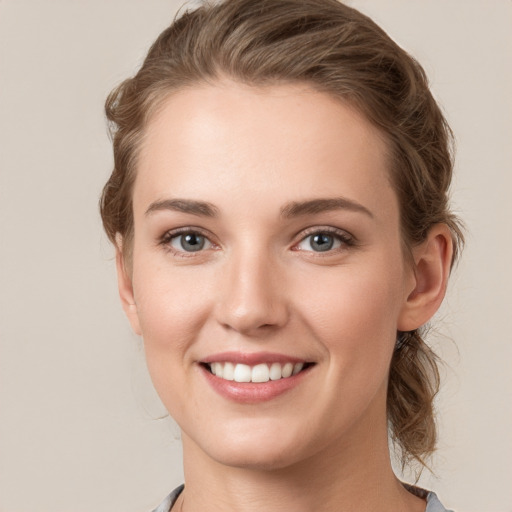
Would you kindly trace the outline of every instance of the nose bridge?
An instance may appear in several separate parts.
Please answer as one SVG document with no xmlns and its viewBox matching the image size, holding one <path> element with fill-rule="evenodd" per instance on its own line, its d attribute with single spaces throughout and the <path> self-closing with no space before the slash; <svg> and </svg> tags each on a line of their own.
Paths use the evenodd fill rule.
<svg viewBox="0 0 512 512">
<path fill-rule="evenodd" d="M 225 274 L 220 276 L 221 281 L 224 281 L 222 299 L 222 303 L 219 304 L 219 321 L 225 326 L 243 333 L 253 333 L 264 327 L 268 328 L 282 326 L 287 320 L 288 310 L 281 282 L 279 278 L 281 267 L 277 258 L 272 255 L 271 251 L 262 247 L 258 247 L 253 243 L 249 242 L 233 250 L 227 259 L 224 270 Z"/>
</svg>

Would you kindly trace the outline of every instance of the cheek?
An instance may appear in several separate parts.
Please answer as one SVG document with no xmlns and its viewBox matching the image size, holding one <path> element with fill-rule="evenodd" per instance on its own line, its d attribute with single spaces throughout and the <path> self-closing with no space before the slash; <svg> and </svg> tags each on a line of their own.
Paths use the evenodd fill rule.
<svg viewBox="0 0 512 512">
<path fill-rule="evenodd" d="M 212 297 L 211 285 L 198 270 L 192 271 L 190 269 L 165 267 L 152 260 L 140 258 L 134 269 L 133 281 L 135 300 L 144 343 L 147 365 L 155 387 L 165 404 L 169 406 L 168 390 L 175 389 L 177 385 L 185 385 L 179 380 L 184 378 L 183 369 L 191 364 L 190 348 L 209 317 Z"/>
<path fill-rule="evenodd" d="M 342 267 L 323 280 L 316 280 L 315 287 L 310 287 L 307 293 L 302 293 L 305 302 L 302 307 L 307 322 L 317 338 L 323 343 L 330 359 L 337 363 L 334 367 L 345 367 L 355 364 L 367 373 L 370 368 L 377 370 L 387 372 L 390 354 L 395 342 L 398 316 L 402 294 L 401 285 L 401 270 L 398 265 L 374 266 L 371 273 Z"/>
<path fill-rule="evenodd" d="M 152 344 L 174 345 L 186 343 L 188 333 L 192 333 L 204 320 L 209 306 L 208 299 L 211 295 L 209 288 L 208 281 L 199 269 L 181 268 L 174 268 L 160 264 L 151 258 L 140 258 L 134 270 L 133 282 L 135 299 L 143 336 L 146 342 Z"/>
<path fill-rule="evenodd" d="M 331 278 L 328 283 L 328 293 L 311 293 L 303 307 L 308 327 L 322 347 L 328 362 L 322 392 L 318 394 L 318 399 L 329 412 L 334 436 L 348 428 L 353 422 L 370 415 L 372 421 L 384 421 L 386 393 L 390 362 L 395 344 L 400 290 L 398 273 L 389 268 L 371 275 L 354 272 L 338 272 L 338 278 Z"/>
</svg>

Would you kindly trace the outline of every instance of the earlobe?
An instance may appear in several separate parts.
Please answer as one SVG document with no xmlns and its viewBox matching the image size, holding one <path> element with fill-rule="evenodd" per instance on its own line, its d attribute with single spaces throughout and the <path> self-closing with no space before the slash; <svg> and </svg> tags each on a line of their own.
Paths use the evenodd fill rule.
<svg viewBox="0 0 512 512">
<path fill-rule="evenodd" d="M 400 331 L 411 331 L 420 327 L 430 320 L 440 306 L 445 295 L 451 265 L 453 250 L 453 244 L 450 229 L 444 224 L 437 224 L 431 228 L 425 241 L 413 249 L 414 267 L 414 288 L 408 292 L 408 295 L 401 311 L 397 328 Z"/>
<path fill-rule="evenodd" d="M 127 268 L 125 257 L 122 248 L 123 241 L 121 235 L 116 235 L 116 263 L 119 295 L 121 300 L 122 306 L 134 332 L 138 335 L 142 334 L 139 320 L 137 307 L 134 296 L 132 278 L 130 273 Z"/>
</svg>

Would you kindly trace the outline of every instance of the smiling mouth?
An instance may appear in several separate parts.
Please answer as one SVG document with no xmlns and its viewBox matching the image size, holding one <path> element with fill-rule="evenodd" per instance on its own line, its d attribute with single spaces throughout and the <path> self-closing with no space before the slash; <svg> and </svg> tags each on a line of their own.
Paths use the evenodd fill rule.
<svg viewBox="0 0 512 512">
<path fill-rule="evenodd" d="M 294 363 L 290 362 L 282 363 L 276 362 L 268 364 L 266 363 L 257 364 L 252 366 L 246 364 L 227 362 L 213 362 L 211 363 L 202 363 L 202 366 L 206 368 L 210 373 L 221 379 L 228 381 L 233 381 L 239 383 L 263 383 L 271 381 L 276 381 L 292 377 L 312 366 L 315 363 Z"/>
</svg>

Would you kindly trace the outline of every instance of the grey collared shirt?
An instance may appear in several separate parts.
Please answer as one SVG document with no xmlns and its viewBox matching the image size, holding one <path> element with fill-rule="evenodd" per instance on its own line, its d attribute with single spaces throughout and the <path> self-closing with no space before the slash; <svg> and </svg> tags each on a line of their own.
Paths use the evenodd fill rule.
<svg viewBox="0 0 512 512">
<path fill-rule="evenodd" d="M 452 512 L 454 511 L 447 510 L 441 503 L 435 493 L 431 492 L 412 486 L 406 485 L 407 488 L 416 495 L 422 498 L 426 499 L 427 504 L 425 512 Z M 179 495 L 184 490 L 184 484 L 178 487 L 168 496 L 165 499 L 153 512 L 169 512 Z"/>
</svg>

